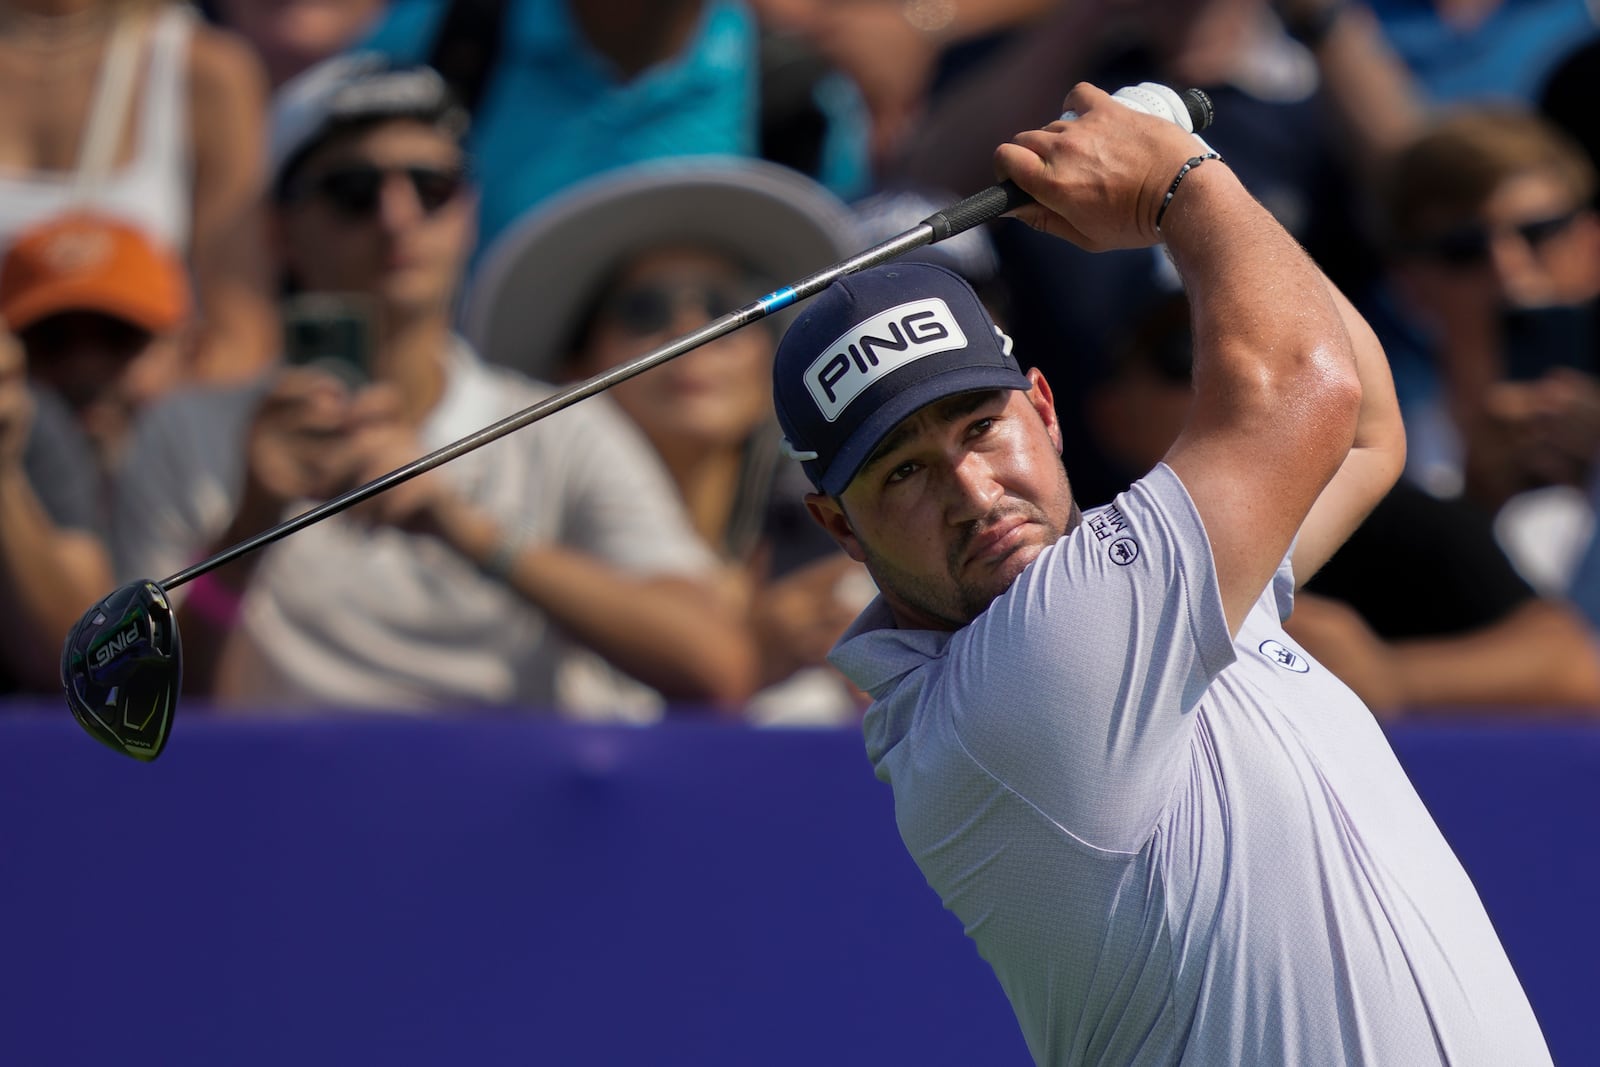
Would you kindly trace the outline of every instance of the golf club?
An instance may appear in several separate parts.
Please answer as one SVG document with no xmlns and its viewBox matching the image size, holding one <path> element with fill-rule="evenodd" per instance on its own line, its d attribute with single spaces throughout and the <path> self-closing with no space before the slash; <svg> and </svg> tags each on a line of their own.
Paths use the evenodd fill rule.
<svg viewBox="0 0 1600 1067">
<path fill-rule="evenodd" d="M 176 617 L 168 592 L 214 569 L 279 540 L 650 369 L 821 292 L 838 279 L 956 235 L 1032 201 L 1010 181 L 990 187 L 936 213 L 909 230 L 770 293 L 686 335 L 524 409 L 242 541 L 159 581 L 144 579 L 125 584 L 89 608 L 68 634 L 61 658 L 61 677 L 69 708 L 84 730 L 110 748 L 144 762 L 158 758 L 167 741 L 181 680 L 181 646 Z M 1166 118 L 1193 133 L 1208 126 L 1213 116 L 1211 101 L 1200 89 L 1179 92 L 1152 82 L 1119 89 L 1112 97 L 1130 108 Z"/>
</svg>

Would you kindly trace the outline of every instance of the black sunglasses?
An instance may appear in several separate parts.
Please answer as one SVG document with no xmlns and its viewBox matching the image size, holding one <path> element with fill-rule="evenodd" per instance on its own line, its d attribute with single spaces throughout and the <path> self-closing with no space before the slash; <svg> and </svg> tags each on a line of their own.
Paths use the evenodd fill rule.
<svg viewBox="0 0 1600 1067">
<path fill-rule="evenodd" d="M 677 281 L 648 283 L 628 287 L 610 296 L 601 304 L 600 313 L 602 317 L 618 325 L 633 336 L 646 336 L 660 332 L 670 325 L 678 309 L 687 303 L 713 321 L 741 307 L 738 296 L 730 285 L 714 281 Z"/>
<path fill-rule="evenodd" d="M 1414 254 L 1446 264 L 1461 266 L 1479 265 L 1488 260 L 1496 230 L 1479 223 L 1458 226 L 1416 243 L 1412 249 Z M 1563 231 L 1577 218 L 1581 210 L 1573 210 L 1558 215 L 1531 221 L 1504 228 L 1517 234 L 1531 248 L 1537 251 L 1543 244 Z"/>
<path fill-rule="evenodd" d="M 292 188 L 287 199 L 291 201 L 314 195 L 325 201 L 342 215 L 352 219 L 371 218 L 379 208 L 384 183 L 392 176 L 402 176 L 408 180 L 424 213 L 431 216 L 455 199 L 465 185 L 466 177 L 463 169 L 417 165 L 383 167 L 373 164 L 353 164 L 328 169 L 306 179 Z"/>
</svg>

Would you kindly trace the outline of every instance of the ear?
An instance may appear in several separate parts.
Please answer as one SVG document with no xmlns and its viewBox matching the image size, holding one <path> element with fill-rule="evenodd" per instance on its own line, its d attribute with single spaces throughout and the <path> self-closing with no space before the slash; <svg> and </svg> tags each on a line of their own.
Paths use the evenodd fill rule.
<svg viewBox="0 0 1600 1067">
<path fill-rule="evenodd" d="M 1024 395 L 1029 403 L 1040 417 L 1058 454 L 1062 452 L 1064 445 L 1063 437 L 1054 402 L 1053 392 L 1042 372 L 1035 368 L 1030 368 L 1025 374 L 1033 385 Z"/>
<path fill-rule="evenodd" d="M 818 523 L 852 560 L 865 563 L 866 556 L 840 503 L 826 494 L 813 492 L 806 495 L 805 502 L 807 509 L 814 521 Z"/>
</svg>

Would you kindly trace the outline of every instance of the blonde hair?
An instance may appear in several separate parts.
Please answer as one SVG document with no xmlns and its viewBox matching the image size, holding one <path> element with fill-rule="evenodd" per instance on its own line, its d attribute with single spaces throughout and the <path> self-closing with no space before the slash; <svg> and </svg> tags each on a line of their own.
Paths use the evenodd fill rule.
<svg viewBox="0 0 1600 1067">
<path fill-rule="evenodd" d="M 1477 106 L 1443 114 L 1426 131 L 1395 155 L 1378 179 L 1378 205 L 1383 233 L 1390 247 L 1401 247 L 1427 236 L 1439 219 L 1458 220 L 1475 213 L 1507 181 L 1526 174 L 1552 175 L 1569 188 L 1575 206 L 1587 203 L 1597 187 L 1594 168 L 1584 151 L 1565 132 L 1529 110 L 1500 106 Z"/>
</svg>

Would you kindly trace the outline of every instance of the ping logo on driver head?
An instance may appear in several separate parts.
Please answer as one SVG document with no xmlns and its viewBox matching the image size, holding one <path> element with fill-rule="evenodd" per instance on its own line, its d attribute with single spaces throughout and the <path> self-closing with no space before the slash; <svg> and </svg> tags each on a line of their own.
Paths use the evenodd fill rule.
<svg viewBox="0 0 1600 1067">
<path fill-rule="evenodd" d="M 95 668 L 104 668 L 117 656 L 122 653 L 139 638 L 137 624 L 130 624 L 129 628 L 112 636 L 92 651 Z"/>
<path fill-rule="evenodd" d="M 804 375 L 806 388 L 828 422 L 836 421 L 852 401 L 876 381 L 903 366 L 930 355 L 967 347 L 967 338 L 945 301 L 936 297 L 917 300 L 890 308 L 859 324 L 827 346 L 807 368 Z"/>
</svg>

